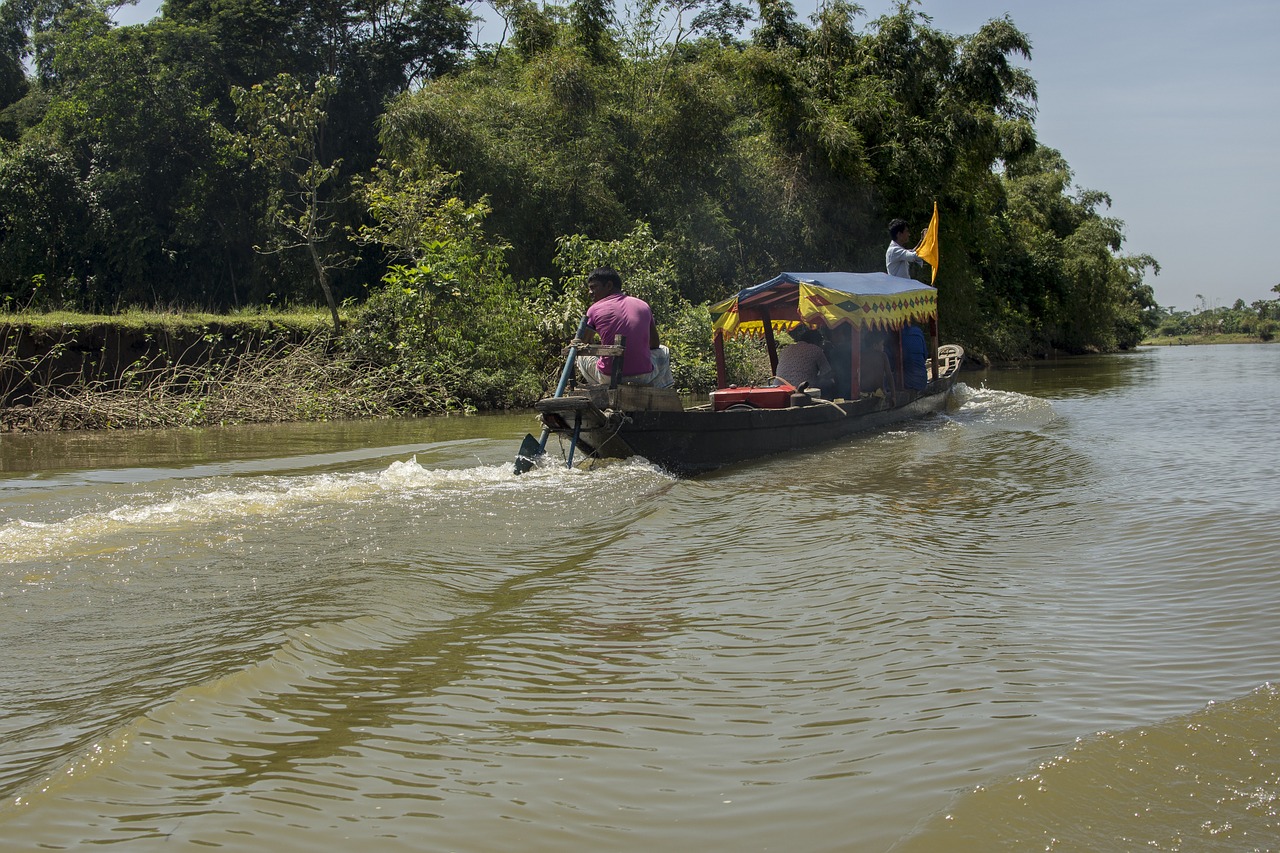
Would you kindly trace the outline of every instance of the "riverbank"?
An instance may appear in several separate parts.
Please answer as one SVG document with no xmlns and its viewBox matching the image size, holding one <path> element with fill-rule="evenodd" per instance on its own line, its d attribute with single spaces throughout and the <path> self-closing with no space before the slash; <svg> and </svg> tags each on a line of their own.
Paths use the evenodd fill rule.
<svg viewBox="0 0 1280 853">
<path fill-rule="evenodd" d="M 131 311 L 112 316 L 65 313 L 0 313 L 0 432 L 94 429 L 128 429 L 415 416 L 531 405 L 538 395 L 538 365 L 555 360 L 553 352 L 504 357 L 481 365 L 469 358 L 470 345 L 422 355 L 409 349 L 420 337 L 407 342 L 390 315 L 370 325 L 357 314 L 342 317 L 344 333 L 335 336 L 327 310 L 311 308 L 285 311 L 256 310 L 227 314 Z M 520 391 L 498 398 L 464 391 L 485 376 L 513 364 L 523 365 L 524 381 L 497 383 Z M 695 347 L 692 339 L 709 331 L 683 329 L 665 337 L 689 364 L 710 358 L 708 346 Z M 1147 339 L 1145 345 L 1261 342 L 1244 334 Z M 761 372 L 760 359 L 740 352 L 742 380 Z M 542 377 L 543 390 L 555 377 Z M 974 353 L 974 364 L 989 363 Z"/>
<path fill-rule="evenodd" d="M 332 330 L 328 313 L 316 310 L 230 314 L 130 312 L 109 316 L 60 313 L 0 316 L 0 431 L 144 428 L 405 416 L 447 411 L 450 396 L 435 382 L 391 373 L 352 355 Z"/>
<path fill-rule="evenodd" d="M 1144 339 L 1140 345 L 1147 346 L 1211 345 L 1220 344 L 1248 344 L 1275 343 L 1277 339 L 1265 339 L 1255 335 L 1240 333 L 1226 334 L 1192 335 L 1161 336 Z"/>
<path fill-rule="evenodd" d="M 64 387 L 87 381 L 121 381 L 143 369 L 158 364 L 195 364 L 251 350 L 266 350 L 327 335 L 327 316 L 317 311 L 250 312 L 227 315 L 130 311 L 119 315 L 94 315 L 65 312 L 0 314 L 0 392 L 5 406 L 20 402 L 40 387 Z"/>
</svg>

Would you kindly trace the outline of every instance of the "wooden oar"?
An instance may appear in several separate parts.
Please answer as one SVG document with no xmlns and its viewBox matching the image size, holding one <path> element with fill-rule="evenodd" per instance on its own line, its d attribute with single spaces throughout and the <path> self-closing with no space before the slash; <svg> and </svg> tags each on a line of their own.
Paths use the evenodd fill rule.
<svg viewBox="0 0 1280 853">
<path fill-rule="evenodd" d="M 540 439 L 535 439 L 531 433 L 526 435 L 518 452 L 515 462 L 514 473 L 520 475 L 531 469 L 545 452 L 545 447 L 551 429 L 544 425 Z M 562 395 L 574 368 L 577 346 L 571 345 L 554 395 L 557 399 Z M 575 334 L 575 341 L 583 340 L 587 328 L 587 319 L 584 315 Z"/>
</svg>

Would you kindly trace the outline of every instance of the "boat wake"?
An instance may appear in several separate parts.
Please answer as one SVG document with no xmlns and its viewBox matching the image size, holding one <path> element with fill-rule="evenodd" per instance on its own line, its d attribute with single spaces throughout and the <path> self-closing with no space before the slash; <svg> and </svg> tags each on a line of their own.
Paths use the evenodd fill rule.
<svg viewBox="0 0 1280 853">
<path fill-rule="evenodd" d="M 514 474 L 510 463 L 459 468 L 425 467 L 413 456 L 376 471 L 209 478 L 150 482 L 145 490 L 113 491 L 95 501 L 110 505 L 70 511 L 64 518 L 19 518 L 0 525 L 0 564 L 68 557 L 100 556 L 111 551 L 132 549 L 140 538 L 190 530 L 233 530 L 261 524 L 318 521 L 358 505 L 380 504 L 425 510 L 434 507 L 468 507 L 481 513 L 500 514 L 518 505 L 539 502 L 546 507 L 548 492 L 588 503 L 606 485 L 585 472 L 552 465 L 537 468 L 521 477 Z M 617 476 L 633 481 L 627 488 L 646 492 L 670 482 L 672 478 L 649 464 L 639 461 L 611 466 L 612 488 L 618 488 Z"/>
<path fill-rule="evenodd" d="M 976 388 L 958 382 L 953 387 L 945 414 L 950 421 L 969 427 L 986 428 L 1002 431 L 1036 430 L 1055 420 L 1058 416 L 1049 401 L 1015 392 L 991 389 L 984 386 Z"/>
</svg>

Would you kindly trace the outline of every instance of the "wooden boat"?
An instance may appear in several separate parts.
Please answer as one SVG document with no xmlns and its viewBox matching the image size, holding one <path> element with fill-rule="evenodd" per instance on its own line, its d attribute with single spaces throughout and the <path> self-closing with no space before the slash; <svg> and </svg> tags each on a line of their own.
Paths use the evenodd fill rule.
<svg viewBox="0 0 1280 853">
<path fill-rule="evenodd" d="M 623 384 L 616 375 L 609 385 L 567 386 L 537 404 L 546 437 L 551 432 L 568 439 L 568 465 L 579 459 L 642 457 L 680 476 L 694 475 L 735 463 L 784 452 L 814 447 L 858 432 L 876 429 L 941 410 L 964 356 L 960 346 L 937 344 L 937 292 L 932 286 L 886 274 L 832 273 L 786 273 L 743 291 L 712 307 L 718 386 L 710 402 L 686 407 L 675 390 Z M 775 332 L 792 330 L 802 324 L 819 330 L 846 360 L 848 369 L 836 371 L 846 377 L 831 400 L 818 397 L 808 388 L 795 388 L 776 379 L 767 385 L 738 387 L 728 384 L 723 341 L 742 334 L 763 336 L 773 371 L 779 363 Z M 862 388 L 863 339 L 871 329 L 888 332 L 892 380 L 871 392 L 853 390 Z M 925 332 L 927 350 L 923 387 L 906 388 L 901 329 L 915 323 Z M 569 351 L 581 355 L 617 355 L 622 347 L 577 346 Z"/>
</svg>

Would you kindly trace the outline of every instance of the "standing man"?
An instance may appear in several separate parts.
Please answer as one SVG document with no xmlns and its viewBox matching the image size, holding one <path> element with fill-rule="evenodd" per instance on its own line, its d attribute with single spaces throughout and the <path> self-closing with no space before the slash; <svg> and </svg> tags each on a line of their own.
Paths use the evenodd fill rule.
<svg viewBox="0 0 1280 853">
<path fill-rule="evenodd" d="M 603 345 L 612 345 L 618 336 L 626 336 L 621 381 L 631 384 L 668 388 L 674 384 L 670 369 L 670 357 L 668 348 L 660 344 L 657 330 L 650 306 L 642 300 L 622 293 L 622 282 L 618 272 L 609 268 L 599 268 L 588 274 L 587 287 L 591 304 L 586 314 L 589 333 L 595 333 Z M 598 358 L 583 356 L 576 359 L 579 373 L 587 382 L 594 384 L 609 384 L 613 369 L 613 358 L 608 356 Z"/>
<path fill-rule="evenodd" d="M 899 338 L 903 368 L 903 386 L 909 389 L 923 389 L 927 384 L 926 358 L 928 354 L 923 331 L 913 323 L 906 323 L 901 330 Z M 912 278 L 912 266 L 924 263 L 923 259 L 915 252 L 906 248 L 911 234 L 906 222 L 901 219 L 893 219 L 889 225 L 891 241 L 886 252 L 886 269 L 889 274 L 897 277 Z"/>
<path fill-rule="evenodd" d="M 899 277 L 912 278 L 912 266 L 922 264 L 924 260 L 913 251 L 907 248 L 911 235 L 908 225 L 903 219 L 898 218 L 891 221 L 888 227 L 891 240 L 886 252 L 886 267 L 888 274 Z"/>
</svg>

